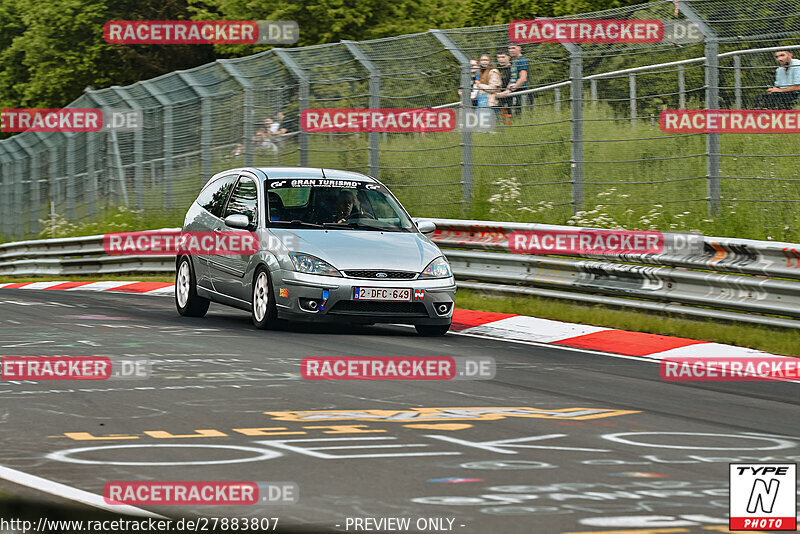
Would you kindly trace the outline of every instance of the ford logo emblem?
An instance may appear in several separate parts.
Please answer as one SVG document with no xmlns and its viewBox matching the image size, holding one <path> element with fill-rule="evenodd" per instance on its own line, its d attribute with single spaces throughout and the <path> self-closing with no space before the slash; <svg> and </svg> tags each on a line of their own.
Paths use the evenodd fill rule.
<svg viewBox="0 0 800 534">
<path fill-rule="evenodd" d="M 377 278 L 385 278 L 388 276 L 387 273 L 381 272 L 379 272 L 375 274 L 376 279 Z"/>
</svg>

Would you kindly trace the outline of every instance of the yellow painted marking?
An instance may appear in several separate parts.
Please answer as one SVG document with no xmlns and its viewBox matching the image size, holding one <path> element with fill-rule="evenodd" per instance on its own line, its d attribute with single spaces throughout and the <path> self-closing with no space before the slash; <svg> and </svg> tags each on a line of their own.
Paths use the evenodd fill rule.
<svg viewBox="0 0 800 534">
<path fill-rule="evenodd" d="M 175 435 L 165 431 L 144 431 L 144 434 L 154 438 L 164 439 L 183 438 L 213 437 L 226 437 L 228 434 L 212 429 L 204 429 L 200 430 L 195 430 L 196 434 Z"/>
<path fill-rule="evenodd" d="M 414 428 L 434 430 L 439 430 L 452 431 L 461 430 L 474 427 L 475 426 L 471 424 L 447 423 L 443 423 L 441 424 L 408 424 L 402 426 L 409 428 Z"/>
<path fill-rule="evenodd" d="M 117 440 L 140 439 L 138 436 L 134 436 L 121 434 L 113 434 L 105 436 L 95 436 L 87 432 L 68 432 L 63 435 L 74 440 Z M 54 437 L 62 437 L 60 436 L 51 436 Z"/>
<path fill-rule="evenodd" d="M 587 408 L 571 408 L 547 410 L 528 407 L 469 407 L 465 408 L 415 408 L 408 410 L 336 410 L 281 412 L 263 412 L 268 415 L 272 415 L 274 420 L 302 422 L 345 420 L 395 422 L 408 423 L 418 421 L 471 420 L 500 420 L 509 417 L 539 418 L 565 420 L 587 420 L 639 413 L 640 411 Z M 569 415 L 576 412 L 595 412 L 582 415 Z"/>
<path fill-rule="evenodd" d="M 233 431 L 249 436 L 264 436 L 287 435 L 307 434 L 307 432 L 301 431 L 290 431 L 285 427 L 264 427 L 260 428 L 248 428 L 232 429 Z"/>
<path fill-rule="evenodd" d="M 331 429 L 322 433 L 326 434 L 338 434 L 361 433 L 383 433 L 387 432 L 386 430 L 370 429 L 366 429 L 368 425 L 332 425 L 328 426 L 305 426 L 302 428 L 315 429 Z"/>
</svg>

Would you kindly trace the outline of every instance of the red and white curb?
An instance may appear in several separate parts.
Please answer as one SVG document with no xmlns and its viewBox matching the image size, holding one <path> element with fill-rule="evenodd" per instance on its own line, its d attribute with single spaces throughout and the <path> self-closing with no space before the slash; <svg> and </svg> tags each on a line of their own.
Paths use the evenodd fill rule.
<svg viewBox="0 0 800 534">
<path fill-rule="evenodd" d="M 48 282 L 8 283 L 0 283 L 0 289 L 29 289 L 48 290 L 114 292 L 120 292 L 151 295 L 174 295 L 174 283 L 154 282 L 112 281 L 100 281 L 96 282 L 86 281 L 50 281 Z"/>
<path fill-rule="evenodd" d="M 521 342 L 545 344 L 617 355 L 655 359 L 686 357 L 691 358 L 747 357 L 776 356 L 769 353 L 748 348 L 684 338 L 621 330 L 610 328 L 571 323 L 513 314 L 455 309 L 451 331 L 471 335 Z M 23 289 L 116 292 L 168 296 L 174 295 L 174 284 L 161 282 L 108 281 L 95 282 L 53 281 L 49 282 L 13 283 L 0 284 L 0 289 Z"/>
<path fill-rule="evenodd" d="M 748 348 L 691 339 L 564 322 L 520 315 L 456 309 L 454 315 L 452 330 L 468 334 L 507 340 L 547 344 L 619 355 L 656 359 L 684 357 L 689 358 L 750 357 L 775 356 L 769 353 Z"/>
</svg>

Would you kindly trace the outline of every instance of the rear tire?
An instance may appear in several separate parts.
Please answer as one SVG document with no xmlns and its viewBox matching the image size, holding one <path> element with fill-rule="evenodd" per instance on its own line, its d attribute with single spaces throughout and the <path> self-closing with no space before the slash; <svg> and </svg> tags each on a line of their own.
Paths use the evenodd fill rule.
<svg viewBox="0 0 800 534">
<path fill-rule="evenodd" d="M 198 296 L 196 289 L 196 278 L 190 258 L 188 256 L 184 256 L 179 260 L 176 274 L 175 293 L 175 301 L 177 310 L 181 316 L 190 317 L 204 317 L 208 310 L 210 304 L 209 300 Z"/>
<path fill-rule="evenodd" d="M 277 311 L 270 276 L 268 270 L 262 266 L 257 269 L 253 279 L 251 305 L 251 310 L 252 322 L 257 329 L 269 329 L 274 327 L 277 322 Z"/>
<path fill-rule="evenodd" d="M 444 325 L 415 325 L 415 329 L 420 336 L 427 337 L 436 337 L 445 335 L 449 331 L 451 324 L 449 323 Z"/>
</svg>

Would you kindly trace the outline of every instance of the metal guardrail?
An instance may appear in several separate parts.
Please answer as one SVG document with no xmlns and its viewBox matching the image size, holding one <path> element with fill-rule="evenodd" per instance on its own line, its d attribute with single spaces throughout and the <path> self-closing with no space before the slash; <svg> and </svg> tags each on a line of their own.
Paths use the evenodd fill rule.
<svg viewBox="0 0 800 534">
<path fill-rule="evenodd" d="M 438 226 L 431 239 L 444 249 L 460 287 L 508 295 L 532 295 L 575 302 L 609 305 L 645 311 L 666 312 L 698 317 L 800 329 L 800 301 L 800 244 L 704 237 L 702 254 L 678 256 L 668 254 L 601 256 L 559 256 L 516 254 L 509 252 L 508 239 L 511 232 L 523 230 L 578 230 L 574 227 L 551 225 L 446 219 L 430 219 Z M 23 241 L 0 245 L 0 275 L 8 276 L 104 274 L 125 272 L 152 273 L 174 273 L 174 256 L 150 255 L 111 256 L 104 253 L 101 236 Z"/>
</svg>

